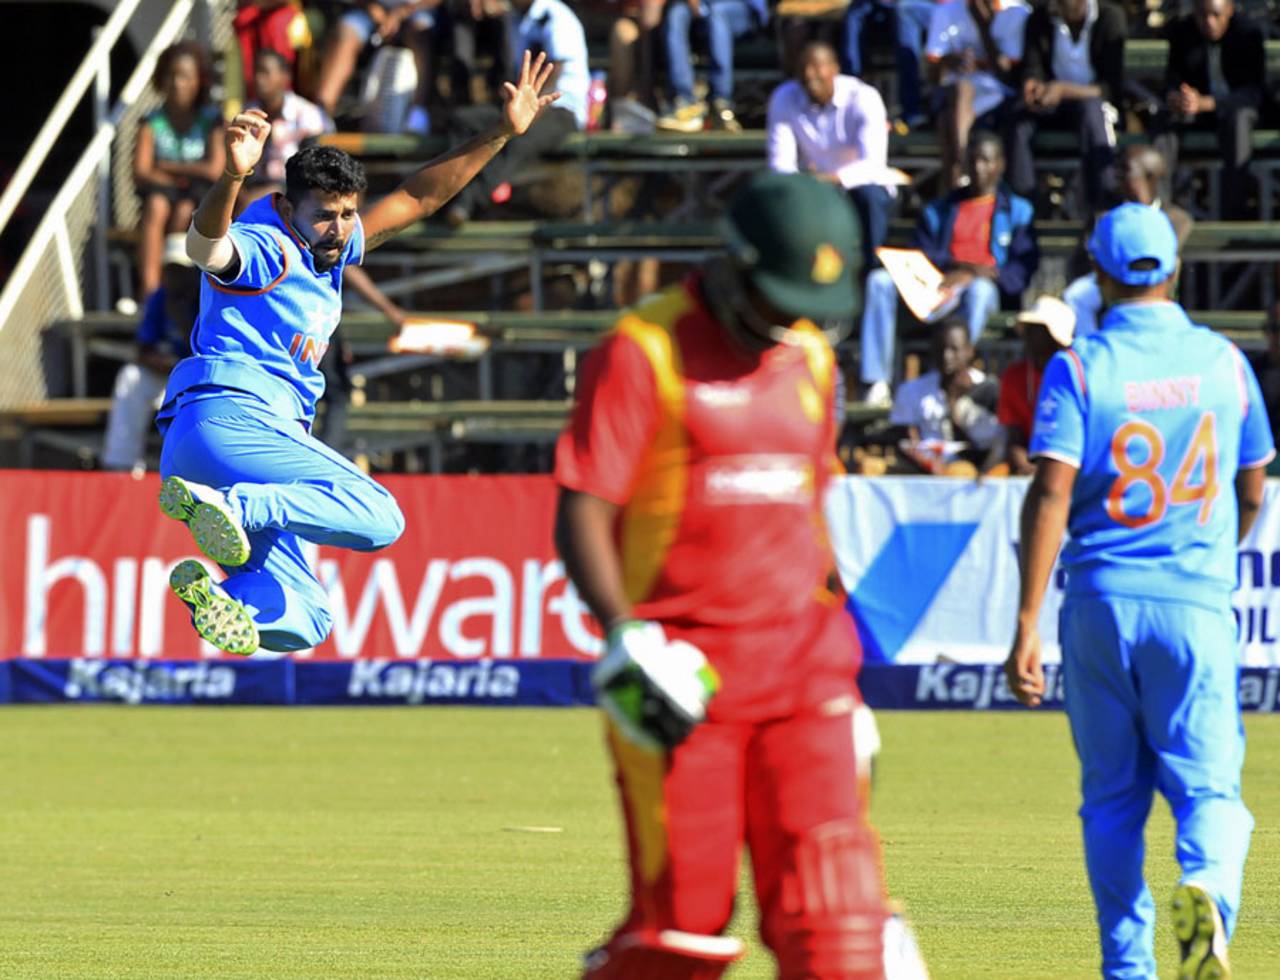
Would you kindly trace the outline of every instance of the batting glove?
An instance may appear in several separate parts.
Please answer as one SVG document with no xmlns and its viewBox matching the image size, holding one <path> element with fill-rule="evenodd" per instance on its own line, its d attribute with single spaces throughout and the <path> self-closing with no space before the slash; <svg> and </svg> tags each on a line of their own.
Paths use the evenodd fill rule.
<svg viewBox="0 0 1280 980">
<path fill-rule="evenodd" d="M 705 719 L 707 705 L 720 687 L 720 678 L 701 651 L 685 641 L 669 641 L 660 625 L 654 622 L 628 621 L 611 629 L 606 639 L 606 652 L 593 669 L 591 678 L 598 702 L 628 740 L 653 752 L 670 751 L 688 737 L 694 726 Z"/>
</svg>

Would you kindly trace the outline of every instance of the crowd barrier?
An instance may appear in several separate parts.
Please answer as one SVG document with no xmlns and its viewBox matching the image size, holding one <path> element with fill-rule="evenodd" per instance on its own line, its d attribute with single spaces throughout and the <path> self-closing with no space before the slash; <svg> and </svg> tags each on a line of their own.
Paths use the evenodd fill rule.
<svg viewBox="0 0 1280 980">
<path fill-rule="evenodd" d="M 196 661 L 117 659 L 16 658 L 0 662 L 0 704 L 73 702 L 176 705 L 454 705 L 556 707 L 590 706 L 594 701 L 589 681 L 590 663 L 578 660 L 405 660 L 357 660 L 345 662 L 219 659 Z M 1005 710 L 1018 708 L 1006 685 L 1000 664 L 879 665 L 872 663 L 863 667 L 859 682 L 866 702 L 876 709 L 941 710 Z M 1245 711 L 1273 713 L 1280 711 L 1280 668 L 1242 668 L 1239 699 Z M 1062 677 L 1058 665 L 1046 666 L 1047 694 L 1042 710 L 1062 708 Z"/>
<path fill-rule="evenodd" d="M 0 548 L 7 559 L 0 581 L 0 703 L 82 700 L 177 703 L 333 704 L 424 703 L 575 705 L 591 702 L 587 672 L 602 644 L 586 609 L 565 577 L 550 540 L 556 489 L 548 477 L 388 477 L 384 482 L 405 511 L 407 532 L 395 546 L 371 555 L 318 547 L 310 553 L 335 615 L 333 634 L 323 645 L 282 660 L 232 660 L 201 644 L 189 626 L 186 610 L 167 591 L 167 575 L 175 563 L 193 555 L 190 535 L 155 509 L 158 478 L 108 474 L 9 471 L 0 482 Z M 998 708 L 1012 705 L 998 668 L 1010 643 L 1017 593 L 1017 518 L 1026 482 L 846 478 L 834 488 L 827 513 L 837 560 L 864 650 L 863 689 L 872 706 L 903 708 Z M 1280 484 L 1270 483 L 1258 525 L 1239 551 L 1240 586 L 1235 597 L 1242 653 L 1241 701 L 1248 710 L 1276 711 L 1280 678 L 1275 632 L 1280 630 Z M 1058 686 L 1055 619 L 1060 592 L 1056 575 L 1042 623 L 1055 705 Z"/>
</svg>

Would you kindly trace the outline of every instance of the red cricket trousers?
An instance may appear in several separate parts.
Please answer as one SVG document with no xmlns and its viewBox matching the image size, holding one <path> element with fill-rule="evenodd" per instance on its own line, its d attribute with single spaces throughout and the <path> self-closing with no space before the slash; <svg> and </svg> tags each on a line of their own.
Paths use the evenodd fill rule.
<svg viewBox="0 0 1280 980">
<path fill-rule="evenodd" d="M 854 700 L 852 657 L 845 645 L 843 676 L 837 683 L 819 663 L 802 684 L 825 672 L 829 681 L 807 687 L 822 696 L 773 719 L 736 721 L 713 716 L 667 757 L 636 748 L 610 726 L 608 732 L 625 817 L 631 872 L 632 908 L 614 936 L 664 928 L 711 936 L 722 932 L 732 916 L 742 846 L 749 849 L 763 940 L 778 957 L 780 977 L 831 980 L 879 976 L 885 903 L 878 839 L 868 824 L 857 781 L 851 716 Z"/>
</svg>

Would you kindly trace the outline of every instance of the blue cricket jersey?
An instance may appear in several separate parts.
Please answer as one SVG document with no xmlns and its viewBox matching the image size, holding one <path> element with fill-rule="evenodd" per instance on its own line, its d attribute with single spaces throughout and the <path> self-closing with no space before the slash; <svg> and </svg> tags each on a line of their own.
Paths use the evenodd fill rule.
<svg viewBox="0 0 1280 980">
<path fill-rule="evenodd" d="M 1078 467 L 1068 522 L 1070 538 L 1060 558 L 1068 576 L 1068 595 L 1122 594 L 1142 598 L 1170 598 L 1220 605 L 1235 586 L 1238 508 L 1233 484 L 1238 470 L 1265 465 L 1275 454 L 1271 429 L 1255 375 L 1239 349 L 1224 337 L 1191 322 L 1179 304 L 1165 302 L 1120 304 L 1107 311 L 1098 330 L 1052 358 L 1042 381 L 1030 445 L 1031 454 L 1060 460 Z"/>
<path fill-rule="evenodd" d="M 272 416 L 309 421 L 326 384 L 319 365 L 342 313 L 342 269 L 363 259 L 365 237 L 359 218 L 337 265 L 325 272 L 316 272 L 310 247 L 290 226 L 278 209 L 279 195 L 272 194 L 249 205 L 228 232 L 240 258 L 238 274 L 225 282 L 207 273 L 202 277 L 199 315 L 191 337 L 192 356 L 180 361 L 171 373 L 158 421 L 163 429 L 176 412 L 182 393 L 197 387 L 230 389 L 263 406 Z"/>
</svg>

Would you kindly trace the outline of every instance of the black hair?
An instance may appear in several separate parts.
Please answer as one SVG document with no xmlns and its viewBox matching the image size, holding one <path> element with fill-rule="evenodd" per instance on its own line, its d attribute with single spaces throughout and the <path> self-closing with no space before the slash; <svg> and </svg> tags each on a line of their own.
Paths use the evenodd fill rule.
<svg viewBox="0 0 1280 980">
<path fill-rule="evenodd" d="M 971 132 L 968 141 L 969 152 L 973 151 L 984 145 L 993 145 L 999 153 L 1002 160 L 1004 156 L 1004 145 L 1001 137 L 991 130 L 978 129 Z"/>
<path fill-rule="evenodd" d="M 260 59 L 265 58 L 274 61 L 279 69 L 286 72 L 292 72 L 292 67 L 288 59 L 279 51 L 269 48 L 264 47 L 255 52 L 254 57 L 255 64 Z"/>
<path fill-rule="evenodd" d="M 954 328 L 964 331 L 966 343 L 972 346 L 968 325 L 965 320 L 955 316 L 947 316 L 934 325 L 932 337 L 933 341 L 942 341 Z"/>
<path fill-rule="evenodd" d="M 367 179 L 362 165 L 347 153 L 334 147 L 313 144 L 301 148 L 286 162 L 286 198 L 297 207 L 312 190 L 328 194 L 349 194 L 363 192 L 367 186 Z"/>
<path fill-rule="evenodd" d="M 210 58 L 207 49 L 195 41 L 186 40 L 176 43 L 163 50 L 158 57 L 152 79 L 152 83 L 157 92 L 163 93 L 174 64 L 180 57 L 191 57 L 196 64 L 199 82 L 195 105 L 200 108 L 209 102 L 213 76 Z"/>
</svg>

